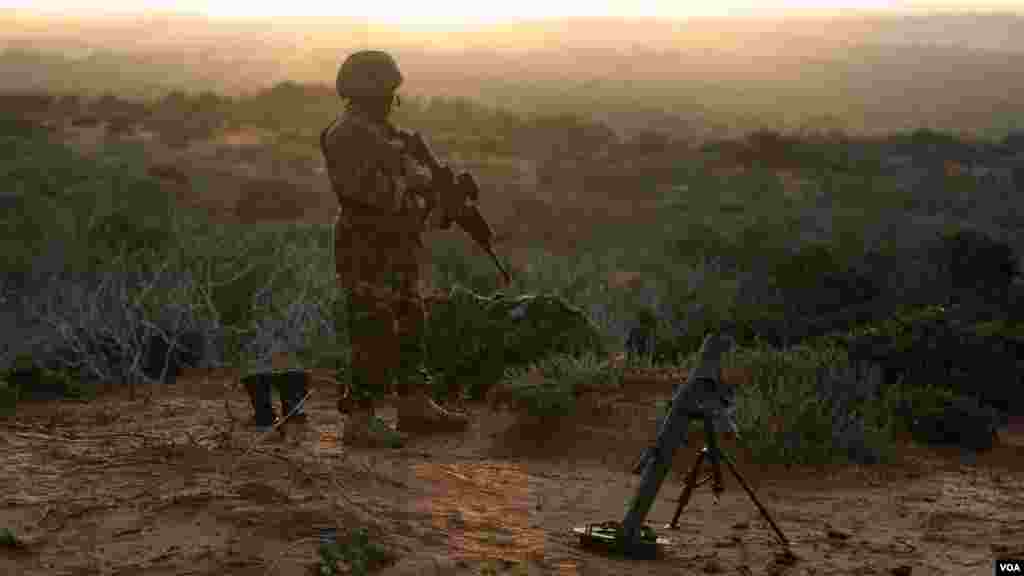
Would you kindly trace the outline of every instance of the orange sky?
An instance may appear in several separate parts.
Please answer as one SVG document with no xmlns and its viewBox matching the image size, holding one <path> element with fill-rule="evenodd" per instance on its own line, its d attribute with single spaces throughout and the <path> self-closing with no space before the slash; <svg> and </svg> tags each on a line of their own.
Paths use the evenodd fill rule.
<svg viewBox="0 0 1024 576">
<path fill-rule="evenodd" d="M 1024 12 L 1024 0 L 986 0 L 979 2 L 941 0 L 924 2 L 919 0 L 778 0 L 774 1 L 742 0 L 720 0 L 700 3 L 681 0 L 559 0 L 518 0 L 514 2 L 473 2 L 454 0 L 390 0 L 382 2 L 361 2 L 357 8 L 349 2 L 318 0 L 223 0 L 208 2 L 197 0 L 106 0 L 102 5 L 102 11 L 117 13 L 153 10 L 198 13 L 216 17 L 254 17 L 276 15 L 331 15 L 364 17 L 403 25 L 422 26 L 446 26 L 516 19 L 536 19 L 572 16 L 587 17 L 603 16 L 679 18 L 709 16 L 787 16 L 801 14 L 841 13 L 849 11 L 894 12 L 940 10 L 996 10 Z M 79 15 L 100 15 L 97 3 L 84 0 L 0 0 L 0 9 L 9 8 Z"/>
</svg>

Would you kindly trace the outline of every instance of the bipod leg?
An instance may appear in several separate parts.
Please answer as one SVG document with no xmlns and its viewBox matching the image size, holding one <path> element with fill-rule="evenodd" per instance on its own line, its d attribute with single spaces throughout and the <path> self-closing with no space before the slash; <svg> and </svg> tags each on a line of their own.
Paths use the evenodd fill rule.
<svg viewBox="0 0 1024 576">
<path fill-rule="evenodd" d="M 696 460 L 687 474 L 682 492 L 681 492 L 677 506 L 671 521 L 666 527 L 667 529 L 678 530 L 678 520 L 684 508 L 688 503 L 694 490 L 698 485 L 696 479 L 704 459 L 708 452 L 708 448 L 703 448 L 699 453 Z"/>
<path fill-rule="evenodd" d="M 716 504 L 719 502 L 721 493 L 724 491 L 724 486 L 720 462 L 722 458 L 722 452 L 719 447 L 717 439 L 717 432 L 714 423 L 714 419 L 713 415 L 709 413 L 705 413 L 704 419 L 705 439 L 711 464 L 713 482 L 712 486 L 713 496 Z"/>
<path fill-rule="evenodd" d="M 767 521 L 770 525 L 782 544 L 788 547 L 789 543 L 767 510 L 761 503 L 753 490 L 747 483 L 737 469 L 731 458 L 725 453 L 721 451 L 721 455 L 732 473 L 738 482 L 743 488 L 761 514 Z"/>
</svg>

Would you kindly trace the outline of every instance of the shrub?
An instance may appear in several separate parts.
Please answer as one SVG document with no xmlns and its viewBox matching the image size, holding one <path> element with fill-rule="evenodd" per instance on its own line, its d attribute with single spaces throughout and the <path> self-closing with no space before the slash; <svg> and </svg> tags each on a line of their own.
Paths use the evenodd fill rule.
<svg viewBox="0 0 1024 576">
<path fill-rule="evenodd" d="M 18 150 L 2 167 L 9 180 L 26 194 L 20 218 L 8 219 L 0 241 L 16 271 L 4 285 L 26 328 L 41 335 L 31 342 L 4 342 L 5 354 L 32 352 L 50 370 L 65 370 L 73 380 L 148 381 L 154 375 L 153 362 L 146 362 L 146 351 L 188 334 L 212 344 L 210 364 L 217 364 L 224 355 L 265 354 L 271 345 L 285 340 L 294 352 L 311 356 L 312 349 L 333 340 L 339 293 L 331 273 L 329 245 L 319 228 L 213 226 L 199 213 L 176 208 L 157 182 L 144 172 L 144 156 L 135 145 L 108 146 L 95 158 L 82 158 L 69 149 L 28 131 L 4 133 L 0 145 Z"/>
<path fill-rule="evenodd" d="M 321 544 L 319 550 L 320 562 L 318 572 L 319 576 L 333 576 L 338 574 L 338 562 L 344 562 L 349 565 L 350 573 L 354 576 L 364 576 L 394 562 L 397 556 L 379 544 L 371 540 L 369 532 L 366 528 L 360 528 L 351 532 L 347 539 L 341 542 L 326 542 Z"/>
<path fill-rule="evenodd" d="M 5 385 L 0 395 L 5 396 L 7 400 L 0 400 L 0 404 L 12 410 L 15 403 L 22 400 L 49 400 L 63 398 L 87 400 L 95 397 L 95 387 L 84 382 L 73 373 L 65 370 L 56 370 L 38 366 L 30 359 L 23 357 L 15 361 L 11 370 L 0 379 Z"/>
<path fill-rule="evenodd" d="M 4 250 L 15 265 L 22 269 L 29 267 L 47 245 L 61 246 L 68 260 L 88 266 L 109 261 L 125 252 L 132 253 L 153 249 L 165 250 L 173 243 L 170 216 L 171 199 L 154 181 L 145 175 L 141 156 L 133 148 L 115 147 L 109 154 L 97 159 L 82 158 L 70 149 L 30 130 L 10 133 L 2 141 L 16 150 L 2 166 L 4 178 L 23 199 L 16 218 L 10 219 L 2 239 Z"/>
<path fill-rule="evenodd" d="M 936 386 L 905 387 L 902 393 L 898 406 L 901 428 L 911 433 L 914 440 L 924 444 L 941 445 L 951 444 L 974 450 L 987 450 L 992 448 L 995 434 L 999 423 L 999 415 L 992 408 L 984 406 L 975 399 L 958 395 L 947 388 Z"/>
<path fill-rule="evenodd" d="M 1024 400 L 1024 394 L 1020 390 L 1020 359 L 1024 349 L 1024 342 L 1017 333 L 1017 325 L 1005 322 L 978 322 L 969 311 L 962 308 L 933 306 L 898 313 L 880 322 L 859 327 L 846 334 L 835 336 L 832 341 L 845 348 L 852 360 L 876 363 L 883 367 L 885 383 L 892 384 L 901 379 L 911 385 L 939 385 L 959 394 L 972 397 L 1005 411 Z"/>
<path fill-rule="evenodd" d="M 436 374 L 435 393 L 446 397 L 456 385 L 471 398 L 482 398 L 490 388 L 501 379 L 507 368 L 527 366 L 551 355 L 602 354 L 603 346 L 598 329 L 582 310 L 553 295 L 545 294 L 510 297 L 499 294 L 487 298 L 457 286 L 431 303 L 427 340 L 429 355 L 428 367 Z"/>
<path fill-rule="evenodd" d="M 541 420 L 569 415 L 573 412 L 577 397 L 583 393 L 585 389 L 595 387 L 610 387 L 618 384 L 618 375 L 606 361 L 601 361 L 593 356 L 578 358 L 567 356 L 552 356 L 524 368 L 508 370 L 503 383 L 505 393 L 519 412 Z"/>
<path fill-rule="evenodd" d="M 223 325 L 241 328 L 249 326 L 253 320 L 253 309 L 257 295 L 268 288 L 274 268 L 274 263 L 265 258 L 259 258 L 254 262 L 250 263 L 238 274 L 215 285 L 211 295 L 211 302 L 217 313 L 220 321 Z"/>
<path fill-rule="evenodd" d="M 940 241 L 936 248 L 934 257 L 941 268 L 948 274 L 955 302 L 1005 303 L 1013 279 L 1019 272 L 1018 262 L 1011 245 L 998 241 L 981 231 L 967 228 L 945 233 L 940 236 Z"/>
<path fill-rule="evenodd" d="M 843 271 L 838 263 L 830 247 L 822 244 L 811 244 L 804 247 L 776 266 L 774 276 L 777 284 L 782 291 L 789 313 L 802 316 L 821 314 L 839 309 L 843 306 L 843 291 L 852 288 L 844 285 Z"/>
<path fill-rule="evenodd" d="M 752 385 L 740 388 L 737 397 L 737 423 L 740 443 L 757 461 L 802 464 L 854 461 L 868 463 L 883 461 L 891 456 L 889 448 L 892 435 L 891 398 L 880 392 L 876 376 L 861 374 L 850 365 L 840 349 L 800 347 L 778 352 L 767 348 L 741 348 L 729 354 L 724 365 L 742 367 L 750 371 Z"/>
<path fill-rule="evenodd" d="M 124 253 L 131 255 L 145 251 L 164 253 L 171 247 L 173 242 L 167 218 L 151 214 L 144 216 L 126 210 L 107 215 L 90 231 L 89 241 L 103 253 L 108 254 Z"/>
<path fill-rule="evenodd" d="M 8 383 L 5 379 L 0 379 L 0 416 L 6 417 L 14 414 L 19 395 L 19 391 L 17 387 Z"/>
</svg>

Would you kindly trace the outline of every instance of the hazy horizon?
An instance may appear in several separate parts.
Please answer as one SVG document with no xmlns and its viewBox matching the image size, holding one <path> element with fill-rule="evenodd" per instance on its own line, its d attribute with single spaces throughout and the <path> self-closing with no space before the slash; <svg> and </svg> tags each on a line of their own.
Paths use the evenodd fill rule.
<svg viewBox="0 0 1024 576">
<path fill-rule="evenodd" d="M 460 97 L 524 114 L 570 113 L 598 120 L 623 131 L 652 125 L 687 134 L 696 126 L 799 126 L 824 119 L 853 132 L 872 132 L 926 126 L 951 130 L 1001 134 L 1024 125 L 1024 104 L 1014 96 L 1024 90 L 1024 17 L 1008 14 L 861 12 L 832 17 L 775 19 L 755 17 L 669 19 L 593 17 L 553 18 L 468 24 L 450 30 L 345 16 L 292 16 L 273 19 L 212 18 L 162 11 L 122 18 L 69 16 L 56 20 L 0 8 L 0 83 L 9 89 L 96 93 L 107 92 L 150 98 L 176 90 L 218 92 L 227 95 L 251 94 L 286 81 L 330 85 L 343 56 L 362 47 L 393 51 L 407 77 L 407 96 Z"/>
<path fill-rule="evenodd" d="M 831 0 L 827 2 L 807 0 L 789 0 L 767 4 L 750 0 L 732 0 L 705 6 L 686 6 L 673 0 L 649 0 L 645 1 L 615 0 L 598 4 L 581 0 L 553 4 L 542 0 L 521 0 L 515 3 L 498 5 L 470 4 L 448 0 L 426 3 L 402 0 L 377 5 L 366 3 L 360 10 L 340 9 L 318 0 L 300 0 L 291 2 L 285 7 L 276 2 L 222 0 L 214 3 L 166 0 L 120 0 L 104 3 L 101 9 L 82 0 L 4 0 L 0 5 L 0 12 L 13 12 L 27 17 L 91 19 L 96 18 L 130 18 L 148 15 L 162 16 L 203 17 L 218 20 L 234 20 L 280 18 L 341 17 L 376 23 L 415 27 L 424 26 L 448 29 L 509 23 L 547 22 L 561 20 L 592 19 L 662 20 L 725 19 L 800 19 L 920 16 L 951 14 L 989 14 L 1024 15 L 1024 3 L 1020 0 L 990 0 L 983 3 L 870 0 Z"/>
</svg>

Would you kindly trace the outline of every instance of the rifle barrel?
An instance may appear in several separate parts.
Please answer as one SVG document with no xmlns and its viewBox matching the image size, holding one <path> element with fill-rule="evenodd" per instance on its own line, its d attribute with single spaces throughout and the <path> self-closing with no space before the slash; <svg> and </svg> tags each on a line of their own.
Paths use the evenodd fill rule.
<svg viewBox="0 0 1024 576">
<path fill-rule="evenodd" d="M 501 273 L 505 280 L 506 284 L 511 284 L 511 278 L 509 273 L 504 267 L 497 256 L 494 252 L 492 247 L 486 245 L 485 249 L 488 254 L 491 258 L 495 265 Z"/>
</svg>

